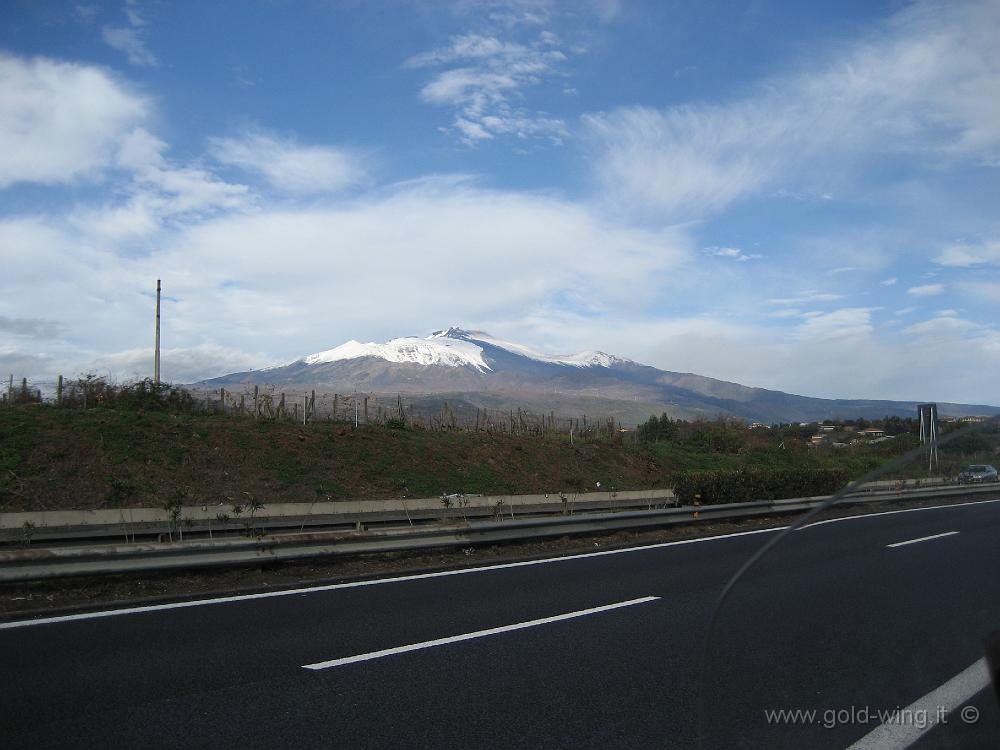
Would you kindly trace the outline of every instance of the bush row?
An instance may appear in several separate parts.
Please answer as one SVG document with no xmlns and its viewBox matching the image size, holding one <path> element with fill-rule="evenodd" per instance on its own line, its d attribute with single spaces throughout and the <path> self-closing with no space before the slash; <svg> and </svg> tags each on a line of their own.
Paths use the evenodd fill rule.
<svg viewBox="0 0 1000 750">
<path fill-rule="evenodd" d="M 156 384 L 150 379 L 124 384 L 109 383 L 106 378 L 93 375 L 86 375 L 74 381 L 67 381 L 64 385 L 61 401 L 62 405 L 75 408 L 100 406 L 127 411 L 164 411 L 174 413 L 188 413 L 197 411 L 201 405 L 190 393 L 181 387 L 162 383 Z"/>
<path fill-rule="evenodd" d="M 729 470 L 684 471 L 674 475 L 674 491 L 681 504 L 713 504 L 771 500 L 832 494 L 847 484 L 853 477 L 847 469 L 791 469 L 769 468 L 740 468 Z"/>
</svg>

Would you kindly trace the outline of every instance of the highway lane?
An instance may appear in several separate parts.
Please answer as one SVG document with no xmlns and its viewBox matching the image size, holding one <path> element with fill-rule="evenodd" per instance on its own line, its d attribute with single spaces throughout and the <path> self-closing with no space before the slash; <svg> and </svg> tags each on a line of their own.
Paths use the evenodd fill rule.
<svg viewBox="0 0 1000 750">
<path fill-rule="evenodd" d="M 771 532 L 471 572 L 90 619 L 0 629 L 5 680 L 0 685 L 0 731 L 9 747 L 134 746 L 436 746 L 686 746 L 694 742 L 702 635 L 713 602 L 725 581 Z M 1000 624 L 1000 502 L 826 522 L 794 534 L 740 584 L 722 614 L 704 674 L 708 747 L 846 747 L 876 727 L 823 713 L 867 707 L 874 710 L 906 706 L 981 658 L 980 638 Z M 319 671 L 302 669 L 305 665 L 601 607 L 644 597 L 660 597 L 654 601 Z M 918 747 L 996 747 L 1000 723 L 988 692 L 971 701 L 983 710 L 976 725 L 949 724 L 927 733 Z M 768 721 L 770 709 L 817 710 L 811 723 Z M 949 532 L 957 533 L 897 547 L 887 545 Z"/>
</svg>

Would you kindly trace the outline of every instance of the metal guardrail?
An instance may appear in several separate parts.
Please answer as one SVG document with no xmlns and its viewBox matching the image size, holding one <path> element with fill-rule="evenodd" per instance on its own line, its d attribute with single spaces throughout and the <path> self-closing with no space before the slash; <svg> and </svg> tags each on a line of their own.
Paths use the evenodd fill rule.
<svg viewBox="0 0 1000 750">
<path fill-rule="evenodd" d="M 671 489 L 570 493 L 562 501 L 559 494 L 516 496 L 451 496 L 451 507 L 445 506 L 441 498 L 375 501 L 346 501 L 265 505 L 263 512 L 252 520 L 253 529 L 267 533 L 287 533 L 292 531 L 347 530 L 400 525 L 414 526 L 498 516 L 498 505 L 504 516 L 571 514 L 586 511 L 614 511 L 675 507 L 678 503 Z M 185 540 L 237 537 L 244 534 L 245 516 L 219 520 L 226 505 L 182 507 L 175 523 L 168 522 L 168 513 L 161 507 L 0 513 L 0 547 L 21 545 L 28 541 L 34 544 L 113 544 L 124 538 L 127 543 L 163 541 L 176 535 Z M 945 485 L 945 479 L 872 482 L 860 491 L 873 492 Z"/>
<path fill-rule="evenodd" d="M 316 558 L 445 547 L 467 547 L 479 544 L 544 538 L 769 515 L 807 510 L 824 498 L 797 498 L 786 500 L 597 513 L 550 517 L 539 516 L 503 521 L 471 521 L 450 525 L 361 532 L 331 532 L 283 534 L 253 539 L 232 539 L 161 544 L 102 545 L 81 547 L 39 547 L 0 551 L 0 582 L 24 582 L 68 577 L 245 565 L 260 565 Z M 1000 495 L 1000 486 L 979 486 L 864 493 L 849 497 L 847 504 L 870 503 L 903 498 L 952 497 L 982 498 L 992 494 Z"/>
<path fill-rule="evenodd" d="M 499 515 L 495 506 L 442 507 L 434 508 L 394 509 L 378 511 L 271 516 L 263 514 L 252 520 L 253 529 L 267 533 L 288 533 L 292 531 L 351 530 L 361 525 L 362 529 L 396 525 L 418 526 L 490 518 Z M 115 543 L 127 534 L 131 541 L 156 541 L 182 530 L 183 537 L 191 539 L 225 538 L 244 534 L 244 518 L 232 518 L 225 524 L 215 521 L 183 519 L 174 525 L 164 522 L 129 522 L 124 519 L 118 522 L 30 527 L 30 542 L 48 544 Z M 581 512 L 612 511 L 646 509 L 677 505 L 672 495 L 637 499 L 602 498 L 591 500 L 573 500 L 566 503 L 551 502 L 526 505 L 505 503 L 501 507 L 503 516 L 512 518 L 536 515 L 575 514 Z M 24 527 L 0 527 L 0 546 L 22 544 L 25 536 Z"/>
</svg>

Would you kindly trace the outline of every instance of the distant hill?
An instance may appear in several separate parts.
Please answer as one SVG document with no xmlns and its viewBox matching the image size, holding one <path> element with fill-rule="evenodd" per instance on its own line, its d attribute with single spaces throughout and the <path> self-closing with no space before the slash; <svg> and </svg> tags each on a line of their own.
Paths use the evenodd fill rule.
<svg viewBox="0 0 1000 750">
<path fill-rule="evenodd" d="M 522 408 L 565 416 L 581 415 L 613 416 L 625 423 L 637 423 L 655 412 L 686 419 L 724 415 L 759 422 L 809 422 L 832 418 L 880 418 L 888 415 L 915 416 L 918 402 L 875 400 L 821 399 L 736 384 L 689 373 L 669 372 L 599 351 L 588 351 L 570 355 L 547 355 L 515 343 L 500 340 L 484 332 L 451 327 L 424 338 L 404 336 L 381 344 L 350 341 L 330 350 L 313 354 L 283 365 L 255 371 L 235 373 L 194 384 L 203 387 L 230 387 L 250 384 L 345 393 L 407 394 L 422 399 L 446 398 L 456 408 Z M 992 415 L 1000 413 L 998 406 L 938 403 L 941 415 Z"/>
</svg>

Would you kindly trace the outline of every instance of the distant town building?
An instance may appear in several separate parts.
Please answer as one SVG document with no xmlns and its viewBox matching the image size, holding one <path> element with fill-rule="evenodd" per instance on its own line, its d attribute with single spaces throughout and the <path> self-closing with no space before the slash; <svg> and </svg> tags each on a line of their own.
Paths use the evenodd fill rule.
<svg viewBox="0 0 1000 750">
<path fill-rule="evenodd" d="M 868 438 L 881 438 L 885 436 L 884 430 L 879 428 L 869 428 L 862 430 L 858 433 L 863 437 Z"/>
<path fill-rule="evenodd" d="M 981 423 L 986 422 L 988 418 L 984 416 L 972 415 L 961 417 L 959 421 L 963 423 Z"/>
</svg>

